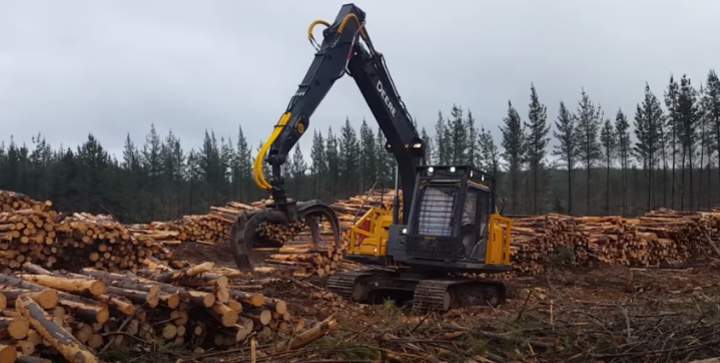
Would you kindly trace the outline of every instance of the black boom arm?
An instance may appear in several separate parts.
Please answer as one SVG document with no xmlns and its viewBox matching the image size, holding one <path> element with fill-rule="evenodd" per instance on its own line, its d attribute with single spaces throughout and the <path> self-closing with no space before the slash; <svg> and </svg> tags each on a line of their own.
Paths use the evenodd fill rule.
<svg viewBox="0 0 720 363">
<path fill-rule="evenodd" d="M 323 32 L 324 38 L 309 69 L 271 135 L 260 151 L 254 165 L 253 175 L 257 186 L 270 192 L 276 205 L 282 207 L 288 204 L 281 174 L 281 167 L 291 149 L 308 128 L 310 117 L 337 79 L 348 73 L 353 77 L 387 140 L 386 149 L 393 154 L 397 162 L 400 187 L 405 199 L 403 205 L 403 220 L 408 214 L 415 183 L 415 169 L 424 161 L 424 146 L 387 70 L 382 54 L 375 51 L 364 24 L 366 14 L 353 4 L 345 4 L 332 25 L 323 21 L 314 21 L 309 28 L 309 37 L 313 44 L 312 29 L 319 24 L 328 26 Z M 265 161 L 271 166 L 271 177 L 269 182 L 265 179 L 263 168 Z"/>
</svg>

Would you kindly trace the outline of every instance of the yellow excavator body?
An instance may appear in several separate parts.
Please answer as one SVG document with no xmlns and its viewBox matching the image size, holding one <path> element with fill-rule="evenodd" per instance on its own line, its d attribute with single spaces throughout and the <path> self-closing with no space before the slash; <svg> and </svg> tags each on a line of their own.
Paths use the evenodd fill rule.
<svg viewBox="0 0 720 363">
<path fill-rule="evenodd" d="M 389 235 L 388 229 L 392 224 L 392 210 L 385 208 L 371 208 L 354 224 L 349 233 L 348 255 L 380 257 L 387 256 L 387 251 Z M 487 243 L 484 263 L 488 265 L 511 265 L 511 252 L 510 248 L 512 228 L 512 220 L 495 213 L 489 216 Z"/>
<path fill-rule="evenodd" d="M 512 220 L 495 213 L 490 216 L 489 220 L 487 246 L 485 260 L 485 264 L 492 265 L 510 265 L 510 250 L 512 227 Z"/>
<path fill-rule="evenodd" d="M 393 224 L 392 211 L 386 208 L 371 208 L 354 224 L 350 231 L 348 254 L 352 255 L 369 256 L 373 256 L 378 257 L 387 255 L 387 243 L 389 236 L 388 228 Z"/>
</svg>

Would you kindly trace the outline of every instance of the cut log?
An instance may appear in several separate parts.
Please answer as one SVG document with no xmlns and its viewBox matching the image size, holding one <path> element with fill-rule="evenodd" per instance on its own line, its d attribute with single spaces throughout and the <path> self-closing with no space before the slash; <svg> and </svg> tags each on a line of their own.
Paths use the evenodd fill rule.
<svg viewBox="0 0 720 363">
<path fill-rule="evenodd" d="M 277 313 L 283 315 L 287 313 L 288 312 L 287 308 L 287 304 L 284 300 L 272 298 L 265 298 L 266 302 L 265 305 L 272 308 Z"/>
<path fill-rule="evenodd" d="M 177 328 L 174 324 L 170 323 L 168 323 L 163 326 L 162 333 L 163 338 L 167 340 L 173 339 L 177 334 Z"/>
<path fill-rule="evenodd" d="M 159 287 L 153 291 L 142 291 L 111 286 L 110 285 L 107 289 L 108 294 L 112 296 L 112 295 L 121 296 L 137 304 L 145 304 L 149 307 L 154 308 L 159 305 Z"/>
<path fill-rule="evenodd" d="M 225 304 L 217 303 L 211 308 L 211 312 L 222 325 L 226 327 L 232 327 L 237 323 L 239 315 L 237 311 L 232 309 Z"/>
<path fill-rule="evenodd" d="M 16 362 L 17 357 L 17 353 L 15 349 L 16 348 L 11 345 L 7 345 L 0 343 L 0 363 L 12 363 Z"/>
<path fill-rule="evenodd" d="M 277 351 L 291 350 L 298 349 L 305 346 L 322 337 L 337 326 L 335 319 L 332 316 L 316 324 L 311 328 L 284 342 L 280 343 L 277 347 Z"/>
<path fill-rule="evenodd" d="M 195 291 L 191 290 L 192 291 L 188 291 L 188 299 L 192 306 L 200 306 L 208 308 L 212 307 L 215 303 L 216 299 L 215 295 L 211 294 L 211 293 L 199 291 Z"/>
<path fill-rule="evenodd" d="M 231 297 L 237 300 L 255 307 L 262 307 L 265 303 L 265 298 L 263 294 L 259 293 L 251 293 L 245 292 L 235 289 L 230 289 L 229 292 Z"/>
<path fill-rule="evenodd" d="M 265 326 L 269 324 L 272 319 L 272 312 L 268 309 L 253 309 L 243 313 L 242 315 L 255 321 L 259 327 L 259 325 Z"/>
<path fill-rule="evenodd" d="M 0 287 L 3 291 L 9 305 L 15 306 L 15 300 L 21 295 L 28 295 L 45 309 L 51 309 L 57 306 L 59 300 L 57 291 L 50 289 L 45 289 L 38 291 L 34 291 L 20 288 L 8 287 Z"/>
<path fill-rule="evenodd" d="M 25 280 L 40 285 L 64 291 L 71 292 L 83 293 L 87 292 L 95 296 L 103 295 L 107 291 L 106 284 L 103 282 L 98 280 L 74 278 L 66 278 L 49 275 L 39 275 L 23 274 L 19 276 Z"/>
<path fill-rule="evenodd" d="M 91 352 L 69 333 L 66 330 L 50 321 L 44 310 L 28 296 L 20 296 L 15 306 L 23 316 L 29 320 L 32 327 L 52 346 L 67 360 L 72 363 L 93 363 L 99 361 Z"/>
<path fill-rule="evenodd" d="M 7 333 L 12 339 L 19 340 L 24 339 L 27 335 L 30 327 L 29 322 L 26 318 L 22 317 L 0 317 L 0 338 L 3 334 L 3 331 Z"/>
<path fill-rule="evenodd" d="M 101 301 L 122 313 L 127 316 L 132 316 L 135 312 L 135 306 L 129 301 L 123 298 L 116 296 L 102 295 L 95 298 L 100 301 Z"/>
<path fill-rule="evenodd" d="M 65 308 L 73 311 L 73 316 L 86 322 L 103 324 L 110 318 L 110 313 L 107 305 L 93 300 L 65 293 L 60 293 L 60 297 L 59 304 Z"/>
</svg>

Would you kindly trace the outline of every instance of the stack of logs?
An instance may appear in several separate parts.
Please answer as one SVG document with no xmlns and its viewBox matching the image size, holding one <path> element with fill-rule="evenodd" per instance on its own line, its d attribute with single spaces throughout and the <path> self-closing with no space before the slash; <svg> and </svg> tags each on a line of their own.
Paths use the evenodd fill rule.
<svg viewBox="0 0 720 363">
<path fill-rule="evenodd" d="M 0 317 L 0 362 L 5 362 L 4 355 L 14 351 L 26 356 L 39 355 L 45 357 L 63 356 L 68 362 L 98 362 L 97 355 L 108 349 L 130 345 L 166 342 L 194 349 L 216 348 L 237 345 L 252 337 L 261 342 L 268 342 L 282 336 L 295 337 L 287 343 L 292 347 L 302 346 L 322 332 L 304 331 L 304 321 L 291 316 L 284 301 L 241 289 L 242 281 L 229 278 L 209 262 L 178 270 L 148 260 L 155 270 L 143 269 L 136 274 L 107 272 L 87 267 L 75 273 L 57 270 L 49 271 L 37 265 L 24 263 L 22 273 L 0 274 L 0 311 L 4 317 Z"/>
<path fill-rule="evenodd" d="M 18 269 L 25 262 L 36 263 L 48 268 L 76 269 L 85 265 L 110 270 L 130 270 L 135 271 L 146 257 L 165 259 L 170 258 L 170 252 L 152 239 L 137 238 L 130 230 L 109 216 L 81 213 L 65 216 L 53 210 L 51 201 L 39 202 L 17 193 L 0 191 L 0 258 L 0 268 Z"/>
<path fill-rule="evenodd" d="M 256 231 L 267 243 L 258 250 L 270 253 L 266 261 L 270 267 L 258 270 L 292 274 L 297 277 L 305 277 L 314 275 L 325 276 L 336 270 L 341 264 L 343 249 L 334 247 L 331 243 L 332 237 L 327 223 L 321 223 L 321 243 L 317 246 L 312 246 L 312 238 L 308 228 L 302 223 L 283 225 L 268 223 L 259 224 Z M 229 239 L 229 230 L 241 214 L 257 211 L 269 204 L 269 200 L 261 200 L 248 204 L 237 202 L 230 202 L 221 207 L 211 207 L 209 214 L 186 216 L 175 221 L 163 222 L 153 222 L 149 224 L 130 226 L 130 230 L 143 237 L 167 245 L 173 245 L 188 241 L 212 245 L 222 244 Z M 342 230 L 346 231 L 368 208 L 381 205 L 379 193 L 367 196 L 353 197 L 345 201 L 336 202 L 331 206 L 338 214 Z M 385 198 L 387 205 L 391 199 L 386 193 Z"/>
<path fill-rule="evenodd" d="M 327 276 L 341 267 L 355 269 L 354 264 L 342 259 L 349 239 L 348 233 L 355 223 L 371 208 L 391 208 L 394 195 L 394 191 L 373 191 L 346 199 L 337 201 L 330 206 L 336 214 L 340 223 L 341 234 L 341 245 L 338 247 L 330 245 L 316 246 L 312 244 L 312 239 L 307 229 L 293 229 L 289 231 L 277 226 L 270 226 L 270 232 L 266 226 L 258 226 L 263 230 L 261 235 L 280 236 L 279 240 L 291 241 L 275 251 L 265 261 L 270 265 L 288 270 L 296 277 L 305 277 L 315 275 L 320 277 Z M 326 241 L 331 239 L 329 227 L 325 224 L 321 230 L 321 240 Z"/>
<path fill-rule="evenodd" d="M 568 264 L 582 266 L 597 264 L 621 265 L 642 267 L 653 266 L 670 266 L 686 262 L 694 258 L 711 256 L 720 257 L 720 210 L 710 212 L 686 213 L 663 209 L 649 212 L 637 218 L 625 218 L 617 216 L 595 217 L 575 217 L 553 214 L 540 216 L 517 218 L 513 219 L 513 234 L 511 250 L 514 269 L 522 273 L 536 274 L 555 264 Z"/>
<path fill-rule="evenodd" d="M 145 235 L 150 239 L 168 245 L 180 244 L 185 241 L 190 241 L 203 244 L 212 245 L 223 243 L 229 239 L 231 227 L 242 213 L 254 211 L 262 207 L 267 202 L 263 200 L 247 204 L 236 202 L 230 202 L 221 207 L 211 206 L 208 214 L 198 215 L 186 215 L 179 219 L 171 221 L 158 221 L 147 224 L 138 224 L 130 226 L 132 230 Z"/>
</svg>

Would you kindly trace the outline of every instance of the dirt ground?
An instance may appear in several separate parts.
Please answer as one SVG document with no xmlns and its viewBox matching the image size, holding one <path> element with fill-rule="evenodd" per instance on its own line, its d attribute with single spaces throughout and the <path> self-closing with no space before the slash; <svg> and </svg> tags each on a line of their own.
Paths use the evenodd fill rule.
<svg viewBox="0 0 720 363">
<path fill-rule="evenodd" d="M 268 295 L 286 299 L 293 315 L 319 321 L 332 315 L 340 324 L 331 333 L 310 345 L 297 351 L 277 351 L 272 344 L 261 344 L 257 350 L 257 362 L 611 362 L 682 362 L 720 356 L 720 263 L 714 259 L 672 269 L 636 269 L 606 266 L 584 269 L 556 269 L 539 276 L 514 276 L 506 278 L 509 294 L 507 302 L 499 307 L 476 307 L 456 309 L 444 314 L 420 314 L 388 302 L 376 306 L 350 303 L 326 291 L 324 279 L 316 278 L 302 280 L 264 275 L 252 276 L 263 283 L 262 291 Z M 251 362 L 249 346 L 229 351 L 209 351 L 200 353 L 176 352 L 171 346 L 152 354 L 127 354 L 122 361 L 215 362 Z M 180 253 L 185 259 L 212 260 L 232 266 L 230 255 L 205 246 L 196 246 Z"/>
</svg>

